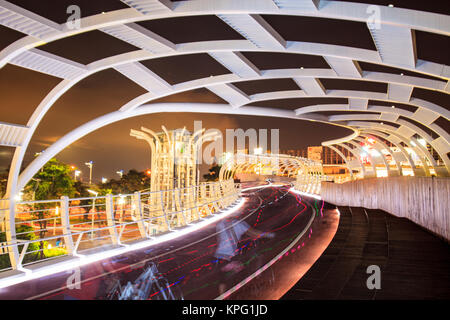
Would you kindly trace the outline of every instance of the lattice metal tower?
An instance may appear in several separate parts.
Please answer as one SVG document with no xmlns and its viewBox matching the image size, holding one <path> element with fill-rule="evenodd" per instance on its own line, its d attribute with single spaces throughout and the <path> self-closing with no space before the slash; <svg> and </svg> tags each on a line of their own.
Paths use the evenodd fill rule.
<svg viewBox="0 0 450 320">
<path fill-rule="evenodd" d="M 196 184 L 197 172 L 196 168 L 197 158 L 196 147 L 200 139 L 202 141 L 201 131 L 193 135 L 185 129 L 178 129 L 169 131 L 162 125 L 163 132 L 156 133 L 149 129 L 142 127 L 141 131 L 131 130 L 130 135 L 148 142 L 151 149 L 151 191 L 171 190 L 177 188 L 182 188 L 189 187 Z"/>
</svg>

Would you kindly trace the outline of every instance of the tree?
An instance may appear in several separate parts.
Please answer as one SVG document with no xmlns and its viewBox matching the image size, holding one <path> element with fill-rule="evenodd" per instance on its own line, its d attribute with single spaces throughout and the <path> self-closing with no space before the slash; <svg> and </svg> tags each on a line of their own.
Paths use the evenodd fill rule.
<svg viewBox="0 0 450 320">
<path fill-rule="evenodd" d="M 59 199 L 62 195 L 72 197 L 78 192 L 75 187 L 75 183 L 70 174 L 71 170 L 70 166 L 61 162 L 54 158 L 51 158 L 44 166 L 25 187 L 25 191 L 32 199 L 37 200 Z M 53 207 L 57 205 L 56 203 L 45 203 L 33 205 L 32 215 L 34 219 L 36 219 L 39 225 L 39 237 L 40 239 L 44 238 L 47 231 L 47 219 Z M 45 245 L 44 241 L 40 241 L 40 247 L 39 258 L 43 258 Z"/>
<path fill-rule="evenodd" d="M 1 171 L 0 174 L 0 198 L 1 198 L 5 195 L 6 191 L 8 175 L 8 171 Z"/>
<path fill-rule="evenodd" d="M 212 167 L 208 169 L 209 171 L 209 173 L 203 175 L 203 178 L 207 181 L 217 181 L 219 178 L 219 174 L 221 169 L 221 165 L 215 164 L 214 163 Z"/>
<path fill-rule="evenodd" d="M 138 191 L 150 188 L 150 178 L 143 170 L 142 172 L 132 169 L 126 174 L 124 174 L 120 180 L 113 179 L 106 183 L 100 186 L 104 189 L 110 189 L 113 194 L 129 194 Z"/>
<path fill-rule="evenodd" d="M 16 229 L 17 234 L 17 239 L 24 240 L 35 240 L 36 236 L 33 232 L 33 228 L 29 226 L 23 225 L 19 225 Z M 32 262 L 37 255 L 35 251 L 39 250 L 39 245 L 36 243 L 30 243 L 27 249 L 27 252 L 33 252 L 28 254 L 24 258 L 23 263 Z M 11 262 L 10 264 L 9 256 L 4 254 L 5 255 L 0 255 L 0 269 L 3 269 L 11 267 Z M 0 232 L 0 242 L 6 242 L 6 236 L 5 232 Z M 21 252 L 23 248 L 23 245 L 19 245 L 19 252 Z"/>
<path fill-rule="evenodd" d="M 35 199 L 38 200 L 57 199 L 64 195 L 66 196 L 73 197 L 76 193 L 75 183 L 70 174 L 71 169 L 69 165 L 63 163 L 52 157 L 27 185 L 26 190 L 33 189 Z"/>
</svg>

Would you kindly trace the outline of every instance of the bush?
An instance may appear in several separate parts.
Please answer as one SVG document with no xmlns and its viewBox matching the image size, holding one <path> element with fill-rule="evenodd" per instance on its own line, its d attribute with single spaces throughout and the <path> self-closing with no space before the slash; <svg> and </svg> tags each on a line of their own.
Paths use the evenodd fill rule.
<svg viewBox="0 0 450 320">
<path fill-rule="evenodd" d="M 16 227 L 16 233 L 26 233 L 17 235 L 17 239 L 24 240 L 33 240 L 37 239 L 36 235 L 32 232 L 33 228 L 30 226 L 24 225 L 20 225 Z M 4 269 L 10 267 L 11 267 L 9 256 L 7 253 L 0 256 L 0 269 Z M 30 254 L 26 254 L 23 263 L 31 262 L 37 260 L 38 252 Z M 30 244 L 27 249 L 27 252 L 31 252 L 34 251 L 39 250 L 39 243 L 35 242 Z M 5 232 L 0 232 L 0 242 L 6 242 L 6 236 Z M 24 245 L 19 245 L 19 251 L 20 253 Z"/>
<path fill-rule="evenodd" d="M 44 249 L 44 254 L 46 258 L 48 258 L 63 255 L 67 254 L 67 250 L 63 248 L 55 247 L 54 247 L 50 249 Z"/>
</svg>

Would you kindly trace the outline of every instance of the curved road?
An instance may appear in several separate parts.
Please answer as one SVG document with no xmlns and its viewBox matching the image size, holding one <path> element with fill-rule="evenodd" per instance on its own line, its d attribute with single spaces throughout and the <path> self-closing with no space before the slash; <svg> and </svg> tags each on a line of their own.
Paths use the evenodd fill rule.
<svg viewBox="0 0 450 320">
<path fill-rule="evenodd" d="M 237 240 L 235 233 L 230 233 L 231 227 L 220 230 L 220 221 L 207 226 L 191 234 L 163 243 L 80 267 L 78 273 L 71 271 L 64 272 L 0 289 L 0 299 L 119 299 L 121 294 L 125 299 L 207 299 L 226 298 L 231 292 L 239 288 L 244 280 L 249 279 L 263 266 L 271 261 L 302 233 L 310 231 L 309 226 L 315 215 L 319 213 L 322 202 L 300 196 L 289 191 L 289 186 L 267 186 L 242 192 L 247 201 L 238 211 L 225 218 L 227 227 L 244 222 L 251 228 Z M 219 241 L 233 241 L 238 245 L 231 265 L 215 256 Z"/>
</svg>

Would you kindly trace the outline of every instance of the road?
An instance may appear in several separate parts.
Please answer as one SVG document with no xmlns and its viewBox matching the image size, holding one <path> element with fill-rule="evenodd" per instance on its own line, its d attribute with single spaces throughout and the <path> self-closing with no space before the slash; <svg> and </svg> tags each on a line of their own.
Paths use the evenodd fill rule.
<svg viewBox="0 0 450 320">
<path fill-rule="evenodd" d="M 207 226 L 195 232 L 170 241 L 80 267 L 79 269 L 60 273 L 11 286 L 0 290 L 0 299 L 118 299 L 122 292 L 122 298 L 133 299 L 205 299 L 226 298 L 228 292 L 234 291 L 244 279 L 248 279 L 263 266 L 270 262 L 292 242 L 301 233 L 310 231 L 309 226 L 314 216 L 319 214 L 321 202 L 289 192 L 289 186 L 271 186 L 245 191 L 246 202 L 239 210 L 224 219 L 229 224 L 242 225 L 242 220 L 251 228 L 239 237 L 232 264 L 215 256 L 220 241 L 233 242 L 237 234 L 228 232 L 234 228 L 222 230 L 217 226 L 221 221 Z"/>
</svg>

